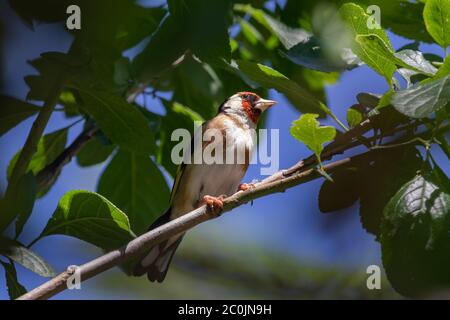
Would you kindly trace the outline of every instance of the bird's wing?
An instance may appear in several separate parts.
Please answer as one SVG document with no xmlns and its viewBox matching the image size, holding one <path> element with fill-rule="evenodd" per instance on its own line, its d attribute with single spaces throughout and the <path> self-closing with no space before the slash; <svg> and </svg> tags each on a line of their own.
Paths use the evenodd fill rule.
<svg viewBox="0 0 450 320">
<path fill-rule="evenodd" d="M 184 161 L 179 166 L 175 177 L 171 193 L 170 202 L 171 207 L 173 202 L 173 201 L 183 176 L 184 172 L 186 171 L 187 165 Z M 190 147 L 191 155 L 191 160 L 195 150 L 194 151 L 195 146 L 194 142 L 196 132 L 191 140 L 191 149 Z M 205 131 L 210 123 L 210 121 L 207 121 L 203 123 L 201 127 L 202 131 L 200 132 L 205 132 Z"/>
<path fill-rule="evenodd" d="M 172 205 L 174 197 L 176 193 L 178 188 L 183 174 L 185 170 L 187 165 L 184 162 L 180 164 L 177 170 L 176 176 L 174 181 L 171 193 L 170 201 L 170 205 Z"/>
</svg>

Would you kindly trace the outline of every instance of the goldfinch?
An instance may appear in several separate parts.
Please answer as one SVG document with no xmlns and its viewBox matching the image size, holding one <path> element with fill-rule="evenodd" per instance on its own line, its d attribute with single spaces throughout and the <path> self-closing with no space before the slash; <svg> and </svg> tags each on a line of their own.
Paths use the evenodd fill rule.
<svg viewBox="0 0 450 320">
<path fill-rule="evenodd" d="M 170 206 L 166 213 L 159 218 L 151 225 L 149 230 L 153 229 L 181 216 L 205 204 L 207 205 L 209 210 L 221 210 L 223 206 L 222 200 L 226 195 L 230 195 L 239 190 L 246 190 L 251 186 L 239 183 L 246 173 L 256 143 L 254 130 L 262 113 L 277 103 L 275 101 L 263 99 L 254 93 L 248 92 L 241 92 L 230 97 L 220 106 L 218 114 L 212 119 L 204 123 L 193 135 L 204 134 L 211 128 L 222 135 L 223 147 L 223 159 L 212 164 L 196 164 L 192 161 L 186 161 L 180 165 L 172 190 Z M 152 248 L 135 267 L 133 272 L 135 276 L 141 276 L 146 273 L 149 280 L 161 282 L 165 279 L 172 258 L 185 233 L 173 237 Z M 213 141 L 206 142 L 204 138 L 198 146 L 191 147 L 190 158 L 200 148 L 204 149 Z M 245 154 L 243 161 L 237 161 L 240 157 L 237 155 L 240 150 L 244 150 Z M 227 155 L 234 155 L 234 162 L 227 161 Z"/>
</svg>

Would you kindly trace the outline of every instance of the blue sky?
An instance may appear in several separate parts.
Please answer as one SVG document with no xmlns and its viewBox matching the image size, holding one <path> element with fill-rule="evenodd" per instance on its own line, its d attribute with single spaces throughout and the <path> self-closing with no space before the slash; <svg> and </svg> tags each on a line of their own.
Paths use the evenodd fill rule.
<svg viewBox="0 0 450 320">
<path fill-rule="evenodd" d="M 322 181 L 318 180 L 289 190 L 284 193 L 269 196 L 254 202 L 253 206 L 247 205 L 239 208 L 217 220 L 206 223 L 189 232 L 193 234 L 221 239 L 232 242 L 258 244 L 263 248 L 279 250 L 294 256 L 301 261 L 308 261 L 351 268 L 365 268 L 371 264 L 380 264 L 380 255 L 379 244 L 361 228 L 357 212 L 358 204 L 340 213 L 346 219 L 332 228 L 327 227 L 331 218 L 320 213 L 317 206 L 317 197 Z M 3 84 L 2 93 L 25 99 L 27 87 L 23 80 L 24 75 L 36 73 L 25 61 L 38 57 L 43 51 L 67 51 L 71 40 L 47 24 L 38 26 L 34 32 L 25 27 L 6 4 L 6 1 L 0 1 L 0 16 L 7 26 L 2 58 L 2 70 Z M 22 242 L 27 243 L 38 235 L 53 212 L 60 197 L 68 191 L 75 189 L 95 190 L 98 176 L 103 171 L 103 165 L 81 170 L 73 160 L 64 170 L 54 187 L 43 199 L 37 202 L 32 216 L 24 231 Z M 364 92 L 384 93 L 387 88 L 385 81 L 366 66 L 349 72 L 345 72 L 338 83 L 327 88 L 329 106 L 340 119 L 345 119 L 346 108 L 355 103 L 357 93 Z M 280 168 L 287 168 L 311 153 L 306 147 L 290 136 L 289 129 L 291 122 L 300 116 L 283 96 L 272 90 L 269 98 L 280 101 L 278 105 L 270 110 L 267 127 L 280 129 Z M 89 245 L 74 239 L 60 236 L 54 236 L 43 239 L 33 248 L 51 263 L 57 271 L 62 271 L 70 264 L 80 264 L 100 254 L 100 250 L 92 250 Z M 24 143 L 33 119 L 29 119 L 0 139 L 0 188 L 6 186 L 6 168 L 11 158 Z M 18 267 L 18 273 L 21 281 L 29 290 L 43 281 L 23 268 Z M 62 114 L 55 112 L 45 133 L 51 132 L 71 124 L 72 120 L 65 119 Z M 251 165 L 244 180 L 248 182 L 260 178 L 258 165 Z M 389 36 L 394 48 L 399 48 L 409 41 L 390 34 Z M 70 134 L 68 141 L 72 141 L 81 130 L 81 124 L 74 127 Z M 426 46 L 427 51 L 442 54 L 442 50 L 433 46 Z M 58 298 L 73 298 L 77 293 L 65 292 Z M 0 289 L 0 299 L 7 299 L 6 291 Z M 443 159 L 441 151 L 436 149 L 438 159 Z M 4 288 L 3 274 L 0 278 L 0 288 Z M 335 125 L 333 122 L 326 120 L 324 124 Z M 93 279 L 88 286 L 96 286 Z M 448 173 L 448 165 L 443 169 Z"/>
</svg>

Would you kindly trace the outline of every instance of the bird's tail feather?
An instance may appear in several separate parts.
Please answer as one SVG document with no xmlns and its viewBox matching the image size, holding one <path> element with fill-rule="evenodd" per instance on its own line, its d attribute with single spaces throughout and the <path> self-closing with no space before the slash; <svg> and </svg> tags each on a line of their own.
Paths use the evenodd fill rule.
<svg viewBox="0 0 450 320">
<path fill-rule="evenodd" d="M 153 247 L 149 251 L 134 268 L 133 275 L 137 276 L 141 276 L 146 273 L 149 280 L 153 282 L 155 281 L 162 282 L 165 278 L 171 261 L 176 250 L 182 239 L 184 234 L 182 234 L 171 238 Z M 170 208 L 166 213 L 159 218 L 150 226 L 149 230 L 154 229 L 170 221 Z"/>
</svg>

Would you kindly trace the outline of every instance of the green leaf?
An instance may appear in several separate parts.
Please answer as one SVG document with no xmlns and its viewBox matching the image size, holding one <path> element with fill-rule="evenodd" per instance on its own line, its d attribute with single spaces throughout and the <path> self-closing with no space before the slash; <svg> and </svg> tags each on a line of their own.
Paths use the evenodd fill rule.
<svg viewBox="0 0 450 320">
<path fill-rule="evenodd" d="M 301 142 L 302 142 L 310 149 L 314 152 L 316 156 L 320 159 L 320 155 L 323 150 L 323 145 L 327 142 L 331 141 L 335 138 L 336 134 L 336 128 L 329 126 L 320 126 L 320 123 L 315 119 L 319 116 L 316 114 L 303 114 L 299 119 L 294 121 L 290 130 L 292 136 Z"/>
<path fill-rule="evenodd" d="M 58 52 L 47 52 L 42 54 L 39 58 L 29 61 L 28 62 L 31 66 L 39 72 L 39 75 L 30 75 L 25 77 L 24 79 L 29 88 L 29 91 L 27 95 L 27 100 L 41 101 L 45 101 L 53 90 L 53 87 L 56 80 L 60 78 L 63 71 L 69 67 L 71 67 L 77 62 L 74 62 L 71 56 Z"/>
<path fill-rule="evenodd" d="M 134 76 L 141 82 L 151 80 L 160 77 L 163 72 L 170 69 L 171 65 L 183 55 L 189 47 L 188 38 L 184 35 L 184 31 L 178 28 L 173 18 L 170 16 L 165 19 L 157 30 L 152 36 L 151 40 L 141 53 L 136 56 L 132 63 L 132 68 Z M 176 41 L 172 41 L 169 39 L 177 39 Z"/>
<path fill-rule="evenodd" d="M 384 29 L 389 30 L 393 33 L 402 37 L 422 42 L 426 42 L 430 43 L 433 42 L 431 38 L 426 31 L 425 24 L 423 20 L 423 15 L 424 1 L 419 1 L 389 0 L 390 1 L 382 0 L 360 0 L 357 2 L 364 4 L 365 6 L 376 5 L 380 7 L 381 17 L 381 23 Z"/>
<path fill-rule="evenodd" d="M 19 283 L 15 267 L 13 263 L 7 263 L 0 261 L 0 262 L 4 268 L 5 272 L 6 286 L 7 284 L 8 292 L 9 296 L 11 300 L 14 300 L 26 293 L 27 291 L 25 287 Z"/>
<path fill-rule="evenodd" d="M 60 234 L 74 237 L 92 244 L 103 249 L 108 250 L 116 249 L 134 239 L 127 216 L 103 196 L 87 191 L 70 191 L 61 198 L 56 210 L 38 239 L 47 236 Z"/>
<path fill-rule="evenodd" d="M 145 232 L 150 224 L 160 216 L 167 208 L 169 203 L 170 191 L 162 173 L 150 158 L 137 155 L 123 151 L 119 151 L 105 170 L 99 181 L 97 191 L 107 198 L 122 210 L 126 212 L 130 222 L 131 228 L 136 234 L 141 234 Z"/>
<path fill-rule="evenodd" d="M 33 272 L 43 277 L 48 277 L 46 278 L 54 277 L 56 274 L 51 266 L 44 260 L 38 255 L 32 251 L 28 249 L 16 241 L 4 238 L 0 238 L 0 254 L 5 256 Z"/>
<path fill-rule="evenodd" d="M 426 75 L 428 76 L 432 76 L 438 71 L 429 61 L 425 59 L 424 55 L 420 51 L 408 49 L 404 49 L 393 54 L 398 59 L 396 59 L 396 63 L 406 68 L 408 68 Z M 399 58 L 402 61 L 398 61 Z"/>
<path fill-rule="evenodd" d="M 235 11 L 242 12 L 248 14 L 266 28 L 274 34 L 280 41 L 287 50 L 302 42 L 306 42 L 311 35 L 303 29 L 296 28 L 292 28 L 286 25 L 280 21 L 273 18 L 262 10 L 254 8 L 249 4 L 244 5 L 242 4 L 237 4 L 233 7 Z"/>
<path fill-rule="evenodd" d="M 190 1 L 188 6 L 184 1 L 168 1 L 170 16 L 165 19 L 157 30 L 153 35 L 149 43 L 143 51 L 133 61 L 132 68 L 135 75 L 140 81 L 150 80 L 159 77 L 166 71 L 171 69 L 172 64 L 180 58 L 183 54 L 189 50 L 205 62 L 216 61 L 223 59 L 229 61 L 231 57 L 231 53 L 230 42 L 228 34 L 228 28 L 231 22 L 230 8 L 230 0 L 221 0 L 212 2 L 205 0 Z"/>
<path fill-rule="evenodd" d="M 339 10 L 344 22 L 346 23 L 355 40 L 351 48 L 356 55 L 378 73 L 385 77 L 389 84 L 391 82 L 392 76 L 396 69 L 395 64 L 384 56 L 378 57 L 377 52 L 384 49 L 385 46 L 389 51 L 393 52 L 393 49 L 385 32 L 381 29 L 369 29 L 367 23 L 369 16 L 361 7 L 353 3 L 346 3 Z M 376 42 L 375 43 L 366 41 L 362 36 L 367 36 L 371 35 Z M 358 36 L 360 37 L 358 42 Z"/>
<path fill-rule="evenodd" d="M 80 167 L 88 167 L 96 165 L 102 163 L 108 159 L 115 149 L 115 146 L 111 144 L 106 145 L 97 137 L 96 137 L 90 141 L 85 145 L 81 148 L 76 157 L 77 162 Z"/>
<path fill-rule="evenodd" d="M 355 39 L 358 44 L 358 56 L 369 66 L 386 79 L 388 83 L 392 83 L 392 78 L 397 68 L 394 57 L 393 53 L 388 46 L 383 40 L 382 38 L 375 34 L 370 34 L 368 35 L 357 35 Z"/>
<path fill-rule="evenodd" d="M 344 209 L 351 206 L 358 200 L 360 192 L 360 177 L 356 168 L 350 168 L 335 173 L 331 175 L 333 181 L 325 180 L 320 189 L 319 196 L 319 208 L 321 212 L 326 213 Z"/>
<path fill-rule="evenodd" d="M 255 46 L 259 43 L 264 43 L 264 38 L 262 34 L 250 23 L 242 18 L 238 18 L 239 24 L 241 28 L 241 31 L 243 35 L 251 45 Z"/>
<path fill-rule="evenodd" d="M 281 54 L 293 62 L 301 66 L 318 71 L 326 72 L 341 71 L 345 69 L 351 69 L 362 64 L 362 62 L 350 49 L 346 49 L 341 52 L 341 57 L 338 59 L 331 59 L 326 54 L 320 44 L 319 40 L 315 37 L 311 37 L 306 42 L 302 42 L 291 48 L 285 53 L 281 51 Z"/>
<path fill-rule="evenodd" d="M 39 112 L 40 108 L 36 106 L 22 101 L 8 96 L 0 95 L 0 137 L 7 132 L 25 120 L 38 112 Z"/>
<path fill-rule="evenodd" d="M 320 106 L 320 102 L 316 99 L 307 91 L 296 83 L 285 76 L 276 70 L 264 65 L 247 61 L 239 60 L 237 63 L 240 71 L 251 80 L 266 88 L 272 88 L 284 94 L 299 108 L 305 112 L 310 112 L 310 111 L 323 114 Z"/>
<path fill-rule="evenodd" d="M 221 79 L 210 65 L 196 61 L 193 57 L 188 57 L 174 72 L 174 77 L 172 81 L 175 83 L 175 87 L 174 94 L 172 99 L 184 105 L 188 106 L 193 110 L 198 113 L 204 118 L 208 119 L 215 116 L 220 105 L 226 99 Z"/>
<path fill-rule="evenodd" d="M 97 90 L 95 91 L 83 88 L 78 88 L 83 101 L 82 109 L 94 118 L 102 132 L 115 143 L 124 149 L 145 155 L 152 154 L 155 150 L 155 143 L 154 136 L 146 120 L 141 112 L 134 106 L 130 104 L 122 98 L 107 92 Z"/>
<path fill-rule="evenodd" d="M 78 104 L 79 104 L 73 92 L 72 92 L 68 90 L 63 90 L 60 95 L 59 102 L 59 104 L 63 106 L 66 117 L 75 117 L 80 115 L 80 110 L 79 112 Z"/>
<path fill-rule="evenodd" d="M 446 105 L 450 99 L 450 75 L 442 78 L 424 83 L 408 89 L 396 92 L 392 98 L 392 104 L 398 111 L 407 116 L 414 118 L 423 118 L 438 110 Z"/>
<path fill-rule="evenodd" d="M 50 164 L 64 151 L 67 140 L 68 129 L 65 128 L 46 135 L 41 138 L 38 144 L 36 153 L 33 156 L 31 160 L 29 165 L 28 170 L 31 170 L 34 175 L 36 175 L 40 172 L 47 166 Z M 8 179 L 9 179 L 13 171 L 15 165 L 20 155 L 21 151 L 20 149 L 11 160 L 8 166 L 7 173 Z M 46 190 L 39 190 L 38 197 L 42 197 L 46 192 Z"/>
<path fill-rule="evenodd" d="M 375 155 L 373 161 L 370 165 L 360 168 L 361 175 L 360 180 L 365 182 L 361 185 L 360 196 L 360 218 L 363 228 L 370 233 L 379 236 L 383 209 L 400 187 L 415 176 L 418 170 L 422 167 L 423 161 L 416 149 L 412 146 L 405 148 L 401 148 L 389 150 L 385 150 L 381 153 Z"/>
<path fill-rule="evenodd" d="M 168 0 L 169 12 L 180 28 L 184 29 L 190 42 L 190 49 L 201 59 L 207 61 L 214 60 L 221 58 L 229 61 L 231 57 L 231 51 L 229 42 L 228 28 L 231 23 L 231 0 L 217 0 L 213 2 L 206 0 L 190 0 L 188 6 L 184 1 L 172 0 Z"/>
<path fill-rule="evenodd" d="M 435 79 L 443 78 L 444 77 L 450 75 L 450 55 L 447 55 L 443 63 L 438 70 L 434 78 Z"/>
<path fill-rule="evenodd" d="M 354 127 L 358 125 L 363 120 L 363 116 L 359 111 L 352 108 L 349 108 L 347 112 L 347 122 L 350 127 Z"/>
<path fill-rule="evenodd" d="M 450 229 L 450 196 L 440 184 L 439 180 L 435 179 L 431 173 L 416 176 L 408 182 L 394 195 L 385 208 L 381 239 L 383 264 L 390 282 L 397 291 L 406 296 L 413 297 L 431 293 L 443 287 L 450 285 L 450 277 L 448 271 L 450 267 L 450 257 L 448 253 L 450 249 L 450 240 L 448 236 Z"/>
<path fill-rule="evenodd" d="M 37 191 L 36 180 L 33 174 L 30 172 L 20 178 L 16 186 L 9 189 L 4 198 L 0 199 L 0 231 L 5 229 L 17 217 L 16 226 L 16 235 L 18 236 L 21 232 L 25 224 L 32 212 L 34 205 Z"/>
<path fill-rule="evenodd" d="M 426 27 L 427 31 L 433 38 L 441 47 L 446 48 L 450 45 L 450 1 L 446 0 L 426 0 L 425 6 L 423 14 Z"/>
</svg>

